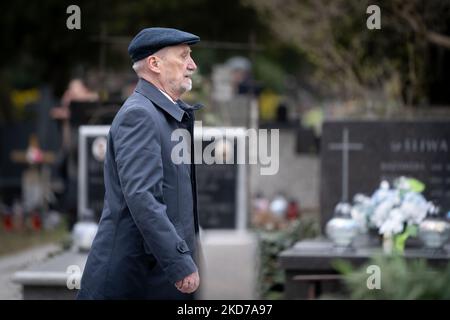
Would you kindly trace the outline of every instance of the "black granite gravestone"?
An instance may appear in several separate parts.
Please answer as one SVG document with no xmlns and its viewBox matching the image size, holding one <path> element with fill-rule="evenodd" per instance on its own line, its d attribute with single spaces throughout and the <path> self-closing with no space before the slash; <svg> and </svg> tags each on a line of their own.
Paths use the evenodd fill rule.
<svg viewBox="0 0 450 320">
<path fill-rule="evenodd" d="M 198 198 L 198 210 L 201 227 L 205 229 L 237 229 L 237 205 L 238 175 L 238 165 L 235 160 L 233 164 L 200 164 L 196 166 Z M 215 142 L 203 142 L 203 151 L 209 143 Z M 234 145 L 234 154 L 236 159 L 236 142 Z"/>
<path fill-rule="evenodd" d="M 224 165 L 214 164 L 210 165 L 202 164 L 197 167 L 198 203 L 199 218 L 203 229 L 236 229 L 237 225 L 237 199 L 236 195 L 237 173 L 237 164 Z"/>
<path fill-rule="evenodd" d="M 321 222 L 323 227 L 332 215 L 336 204 L 342 200 L 351 202 L 355 194 L 362 193 L 370 196 L 384 179 L 391 181 L 400 176 L 414 177 L 426 184 L 424 195 L 428 200 L 436 201 L 447 212 L 450 208 L 450 121 L 351 121 L 329 121 L 324 123 L 321 147 Z"/>
</svg>

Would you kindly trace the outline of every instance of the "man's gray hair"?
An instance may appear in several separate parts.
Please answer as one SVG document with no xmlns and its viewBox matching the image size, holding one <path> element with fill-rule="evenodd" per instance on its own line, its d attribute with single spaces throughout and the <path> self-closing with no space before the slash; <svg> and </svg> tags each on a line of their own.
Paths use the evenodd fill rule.
<svg viewBox="0 0 450 320">
<path fill-rule="evenodd" d="M 139 60 L 133 63 L 132 67 L 134 71 L 135 71 L 137 75 L 140 75 L 143 71 L 145 66 L 146 60 L 146 58 Z"/>
</svg>

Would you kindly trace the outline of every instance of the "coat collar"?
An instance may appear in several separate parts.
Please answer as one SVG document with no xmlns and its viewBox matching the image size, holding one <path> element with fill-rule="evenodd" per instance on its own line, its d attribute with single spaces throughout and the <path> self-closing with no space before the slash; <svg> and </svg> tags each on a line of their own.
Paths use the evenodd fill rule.
<svg viewBox="0 0 450 320">
<path fill-rule="evenodd" d="M 186 111 L 190 110 L 195 111 L 200 109 L 204 107 L 203 106 L 202 104 L 198 104 L 192 105 L 192 106 L 179 99 L 176 102 L 181 108 L 182 109 Z"/>
<path fill-rule="evenodd" d="M 162 93 L 152 84 L 144 79 L 140 78 L 136 87 L 135 91 L 143 95 L 153 102 L 156 105 L 170 115 L 179 122 L 181 121 L 185 113 L 185 111 L 175 104 L 175 105 Z M 180 102 L 187 106 L 188 105 L 180 100 L 176 102 Z"/>
</svg>

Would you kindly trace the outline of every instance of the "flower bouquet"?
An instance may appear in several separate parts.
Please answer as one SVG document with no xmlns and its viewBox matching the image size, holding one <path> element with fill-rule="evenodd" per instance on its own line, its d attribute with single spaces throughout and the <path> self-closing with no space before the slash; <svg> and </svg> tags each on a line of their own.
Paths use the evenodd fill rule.
<svg viewBox="0 0 450 320">
<path fill-rule="evenodd" d="M 418 226 L 421 221 L 425 219 L 427 213 L 433 205 L 421 194 L 426 187 L 423 183 L 413 178 L 403 177 L 398 177 L 391 186 L 387 181 L 382 181 L 379 187 L 371 197 L 361 194 L 355 195 L 352 210 L 352 216 L 359 224 L 362 231 L 366 231 L 375 228 L 383 238 L 383 248 L 390 253 L 394 250 L 400 253 L 404 252 L 405 243 L 409 236 L 417 236 Z"/>
</svg>

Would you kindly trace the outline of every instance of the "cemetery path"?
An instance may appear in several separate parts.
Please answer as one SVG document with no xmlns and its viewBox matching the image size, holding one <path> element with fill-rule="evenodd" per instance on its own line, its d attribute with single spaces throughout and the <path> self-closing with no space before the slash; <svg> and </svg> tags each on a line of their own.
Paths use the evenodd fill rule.
<svg viewBox="0 0 450 320">
<path fill-rule="evenodd" d="M 12 282 L 13 273 L 22 270 L 32 264 L 43 260 L 49 256 L 61 250 L 61 246 L 56 244 L 49 244 L 36 247 L 13 254 L 0 257 L 0 300 L 18 300 L 22 299 L 22 294 L 20 285 Z"/>
</svg>

